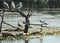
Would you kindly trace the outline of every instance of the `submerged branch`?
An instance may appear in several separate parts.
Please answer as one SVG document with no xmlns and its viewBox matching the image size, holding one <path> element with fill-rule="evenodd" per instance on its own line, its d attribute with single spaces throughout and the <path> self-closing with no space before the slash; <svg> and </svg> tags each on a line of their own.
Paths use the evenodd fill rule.
<svg viewBox="0 0 60 43">
<path fill-rule="evenodd" d="M 19 28 L 12 25 L 5 22 L 2 22 L 5 24 L 10 26 L 14 28 Z"/>
</svg>

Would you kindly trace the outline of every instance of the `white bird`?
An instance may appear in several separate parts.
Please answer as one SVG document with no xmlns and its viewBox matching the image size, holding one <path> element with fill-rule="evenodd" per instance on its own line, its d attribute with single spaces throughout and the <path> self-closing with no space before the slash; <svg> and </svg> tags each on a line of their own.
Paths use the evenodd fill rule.
<svg viewBox="0 0 60 43">
<path fill-rule="evenodd" d="M 15 10 L 15 5 L 14 1 L 11 1 L 11 8 L 14 8 Z"/>
<path fill-rule="evenodd" d="M 19 6 L 17 8 L 19 11 L 22 7 L 22 2 L 19 2 Z"/>
<path fill-rule="evenodd" d="M 3 3 L 4 8 L 9 8 L 9 7 L 8 3 L 4 2 Z"/>
</svg>

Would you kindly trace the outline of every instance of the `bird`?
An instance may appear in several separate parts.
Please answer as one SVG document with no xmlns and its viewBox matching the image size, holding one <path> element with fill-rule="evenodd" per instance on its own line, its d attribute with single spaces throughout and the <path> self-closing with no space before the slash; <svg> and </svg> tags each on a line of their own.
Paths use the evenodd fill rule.
<svg viewBox="0 0 60 43">
<path fill-rule="evenodd" d="M 22 2 L 19 2 L 19 6 L 17 8 L 19 11 L 22 7 Z"/>
<path fill-rule="evenodd" d="M 11 8 L 15 9 L 15 5 L 14 1 L 11 1 Z"/>
<path fill-rule="evenodd" d="M 49 25 L 44 21 L 40 20 L 40 22 L 46 25 Z"/>
<path fill-rule="evenodd" d="M 45 21 L 40 20 L 41 23 L 45 23 Z"/>
<path fill-rule="evenodd" d="M 20 25 L 18 21 L 18 26 L 21 27 L 23 27 L 21 24 Z"/>
<path fill-rule="evenodd" d="M 49 25 L 45 22 L 44 23 L 45 25 Z"/>
<path fill-rule="evenodd" d="M 9 8 L 8 2 L 7 4 L 4 0 L 3 4 L 4 8 Z"/>
</svg>

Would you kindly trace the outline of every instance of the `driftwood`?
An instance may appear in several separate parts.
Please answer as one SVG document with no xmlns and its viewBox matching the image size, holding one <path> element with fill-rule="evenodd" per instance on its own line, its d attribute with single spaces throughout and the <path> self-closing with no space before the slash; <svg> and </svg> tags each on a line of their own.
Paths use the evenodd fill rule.
<svg viewBox="0 0 60 43">
<path fill-rule="evenodd" d="M 39 34 L 44 35 L 42 33 L 38 32 L 32 32 L 34 33 L 30 33 L 34 35 Z"/>
<path fill-rule="evenodd" d="M 6 10 L 6 12 L 16 12 L 20 13 L 21 16 L 25 18 L 25 26 L 24 33 L 26 33 L 27 34 L 29 26 L 30 25 L 39 25 L 40 26 L 42 24 L 30 24 L 30 20 L 29 19 L 32 14 L 29 14 L 29 11 L 27 15 L 25 15 L 22 11 L 14 9 L 12 10 Z M 2 22 L 5 24 L 13 27 L 15 28 L 17 27 L 12 26 L 12 25 L 5 22 Z"/>
<path fill-rule="evenodd" d="M 32 14 L 29 14 L 29 11 L 27 15 L 25 15 L 22 11 L 15 9 L 11 10 L 7 10 L 4 12 L 18 12 L 21 16 L 25 18 L 25 26 L 24 33 L 26 33 L 26 36 L 28 31 L 29 25 L 37 25 L 41 26 L 41 24 L 30 24 L 30 20 L 29 19 Z M 13 27 L 15 28 L 17 27 L 13 26 L 12 25 L 5 22 L 2 22 L 5 24 Z M 31 33 L 33 34 L 40 33 L 38 32 L 34 32 L 36 33 Z M 41 32 L 40 34 L 42 35 Z"/>
<path fill-rule="evenodd" d="M 9 11 L 11 10 L 4 10 L 6 13 L 6 11 L 10 12 L 8 11 L 12 12 L 16 12 L 20 13 L 20 15 L 24 17 L 26 21 L 24 22 L 26 22 L 25 27 L 25 28 L 24 32 L 27 33 L 28 32 L 28 28 L 30 27 L 28 27 L 30 22 L 29 19 L 29 18 L 31 15 L 29 13 L 26 15 L 22 12 L 20 10 L 12 9 L 14 10 Z M 3 22 L 4 24 L 14 27 L 15 28 L 17 27 L 13 26 L 12 25 L 7 23 L 3 21 L 3 17 L 4 15 L 3 13 L 1 24 L 0 29 L 1 31 L 2 25 Z"/>
<path fill-rule="evenodd" d="M 2 33 L 3 37 L 7 37 L 10 36 L 14 37 L 14 35 L 10 33 Z"/>
</svg>

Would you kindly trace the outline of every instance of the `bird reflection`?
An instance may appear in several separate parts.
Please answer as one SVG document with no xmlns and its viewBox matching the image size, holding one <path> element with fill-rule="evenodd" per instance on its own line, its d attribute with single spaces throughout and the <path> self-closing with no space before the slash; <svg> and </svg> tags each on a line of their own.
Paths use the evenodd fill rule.
<svg viewBox="0 0 60 43">
<path fill-rule="evenodd" d="M 44 42 L 43 41 L 43 38 L 41 38 L 40 41 L 40 43 Z"/>
<path fill-rule="evenodd" d="M 1 40 L 0 43 L 2 43 Z"/>
<path fill-rule="evenodd" d="M 25 40 L 25 43 L 28 43 L 28 40 Z"/>
</svg>

